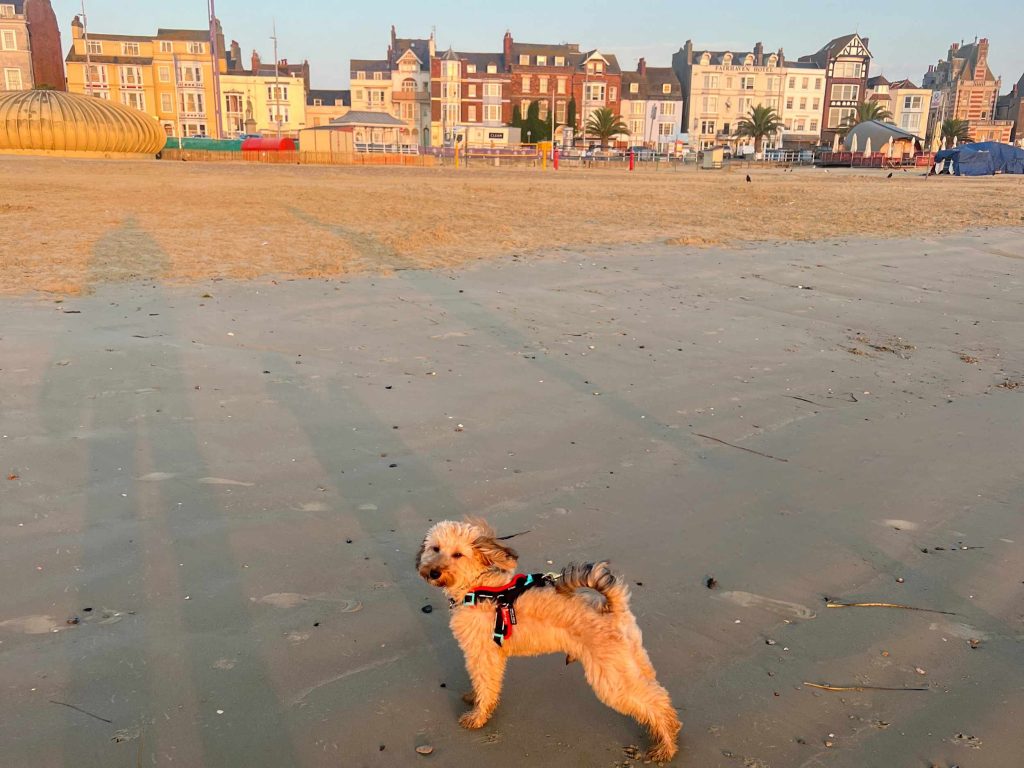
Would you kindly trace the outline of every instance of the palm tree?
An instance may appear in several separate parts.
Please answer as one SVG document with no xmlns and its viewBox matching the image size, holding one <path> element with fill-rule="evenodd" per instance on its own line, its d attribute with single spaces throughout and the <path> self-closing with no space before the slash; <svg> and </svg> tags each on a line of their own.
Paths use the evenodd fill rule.
<svg viewBox="0 0 1024 768">
<path fill-rule="evenodd" d="M 777 134 L 783 127 L 783 122 L 779 115 L 774 108 L 759 105 L 752 108 L 750 114 L 738 121 L 736 125 L 735 136 L 740 137 L 753 138 L 755 154 L 759 154 L 764 139 Z"/>
<path fill-rule="evenodd" d="M 944 121 L 941 126 L 941 132 L 940 136 L 947 144 L 951 146 L 954 138 L 960 143 L 965 143 L 970 141 L 970 130 L 968 122 L 964 120 L 955 118 L 951 118 Z"/>
<path fill-rule="evenodd" d="M 612 109 L 606 107 L 595 110 L 590 116 L 586 124 L 586 133 L 600 139 L 602 148 L 604 148 L 611 137 L 618 135 L 626 135 L 630 133 L 628 127 L 619 115 L 615 114 Z"/>
<path fill-rule="evenodd" d="M 873 101 L 867 101 L 858 105 L 854 111 L 844 119 L 840 127 L 839 132 L 844 135 L 855 126 L 861 123 L 869 121 L 887 122 L 891 122 L 893 118 L 892 113 L 879 102 Z"/>
</svg>

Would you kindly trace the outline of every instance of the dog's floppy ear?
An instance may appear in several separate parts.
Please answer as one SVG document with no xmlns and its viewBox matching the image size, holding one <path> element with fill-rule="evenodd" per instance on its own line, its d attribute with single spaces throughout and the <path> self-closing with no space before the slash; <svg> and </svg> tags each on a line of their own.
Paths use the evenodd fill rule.
<svg viewBox="0 0 1024 768">
<path fill-rule="evenodd" d="M 418 571 L 421 565 L 422 557 L 424 553 L 427 545 L 427 538 L 424 538 L 416 555 L 415 561 L 415 565 Z"/>
<path fill-rule="evenodd" d="M 514 570 L 519 556 L 516 551 L 496 541 L 492 532 L 487 535 L 479 536 L 473 543 L 474 548 L 480 555 L 487 565 L 493 565 L 503 570 Z"/>
</svg>

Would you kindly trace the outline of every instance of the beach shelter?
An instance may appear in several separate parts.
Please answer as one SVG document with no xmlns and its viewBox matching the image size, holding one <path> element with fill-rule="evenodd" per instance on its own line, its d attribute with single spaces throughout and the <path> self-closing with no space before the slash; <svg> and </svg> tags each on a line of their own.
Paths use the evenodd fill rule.
<svg viewBox="0 0 1024 768">
<path fill-rule="evenodd" d="M 891 124 L 873 120 L 862 122 L 853 127 L 847 135 L 846 141 L 848 149 L 856 138 L 858 147 L 864 147 L 870 137 L 872 147 L 877 148 L 879 152 L 885 151 L 882 146 L 891 142 L 893 154 L 900 157 L 907 152 L 912 145 L 919 141 L 918 136 Z"/>
</svg>

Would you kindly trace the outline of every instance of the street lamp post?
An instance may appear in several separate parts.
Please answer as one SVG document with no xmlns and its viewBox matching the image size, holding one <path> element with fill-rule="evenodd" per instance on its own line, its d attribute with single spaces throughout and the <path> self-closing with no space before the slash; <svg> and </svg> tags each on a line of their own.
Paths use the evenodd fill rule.
<svg viewBox="0 0 1024 768">
<path fill-rule="evenodd" d="M 83 37 L 85 42 L 86 56 L 85 80 L 87 93 L 91 96 L 93 94 L 91 74 L 91 57 L 89 45 L 89 41 L 86 10 L 85 7 L 85 0 L 81 0 L 81 15 L 83 30 Z"/>
</svg>

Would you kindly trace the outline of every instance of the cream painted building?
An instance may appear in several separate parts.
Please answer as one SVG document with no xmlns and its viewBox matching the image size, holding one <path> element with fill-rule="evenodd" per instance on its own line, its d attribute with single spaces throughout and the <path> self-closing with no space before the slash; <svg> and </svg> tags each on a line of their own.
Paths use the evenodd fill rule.
<svg viewBox="0 0 1024 768">
<path fill-rule="evenodd" d="M 361 60 L 353 59 L 350 63 L 350 77 L 351 107 L 352 111 L 365 111 L 393 113 L 394 107 L 392 96 L 392 79 L 388 60 Z"/>
<path fill-rule="evenodd" d="M 430 67 L 431 56 L 437 55 L 433 36 L 427 39 L 398 38 L 392 26 L 392 36 L 388 54 L 391 82 L 392 114 L 403 121 L 406 127 L 400 131 L 401 143 L 407 145 L 430 146 L 431 112 Z"/>
<path fill-rule="evenodd" d="M 250 72 L 232 72 L 220 76 L 220 87 L 223 103 L 224 137 L 233 138 L 245 134 L 259 133 L 267 136 L 284 135 L 294 137 L 298 131 L 306 127 L 306 96 L 303 77 L 299 75 L 254 74 Z"/>
<path fill-rule="evenodd" d="M 0 1 L 0 91 L 27 90 L 33 88 L 32 61 L 28 27 L 22 0 L 17 3 Z"/>
<path fill-rule="evenodd" d="M 868 79 L 867 100 L 877 102 L 886 108 L 892 115 L 890 122 L 924 141 L 926 137 L 928 125 L 928 116 L 932 93 L 930 89 L 920 88 L 908 79 L 890 83 L 886 78 L 879 76 Z"/>
<path fill-rule="evenodd" d="M 307 93 L 306 112 L 306 119 L 307 127 L 315 127 L 324 126 L 348 113 L 351 106 L 351 94 L 349 90 L 322 90 L 312 89 Z"/>
<path fill-rule="evenodd" d="M 783 146 L 788 149 L 809 148 L 819 145 L 821 138 L 821 123 L 827 71 L 814 63 L 796 62 L 786 62 L 784 68 L 782 105 L 779 113 L 784 125 L 782 138 Z"/>
<path fill-rule="evenodd" d="M 691 146 L 705 148 L 720 144 L 752 144 L 751 140 L 736 140 L 734 134 L 738 121 L 749 115 L 754 106 L 772 107 L 781 115 L 786 72 L 782 52 L 766 54 L 760 42 L 749 52 L 695 50 L 692 41 L 688 41 L 673 57 L 673 68 L 682 85 L 686 110 L 683 131 L 689 133 Z M 764 149 L 781 145 L 781 135 L 764 140 Z"/>
<path fill-rule="evenodd" d="M 151 115 L 159 121 L 168 136 L 217 136 L 214 66 L 209 31 L 202 30 L 159 29 L 155 36 L 145 36 L 89 33 L 87 41 L 81 20 L 77 17 L 72 23 L 72 45 L 66 59 L 68 90 L 118 102 Z M 220 57 L 218 69 L 224 70 L 224 59 Z"/>
</svg>

